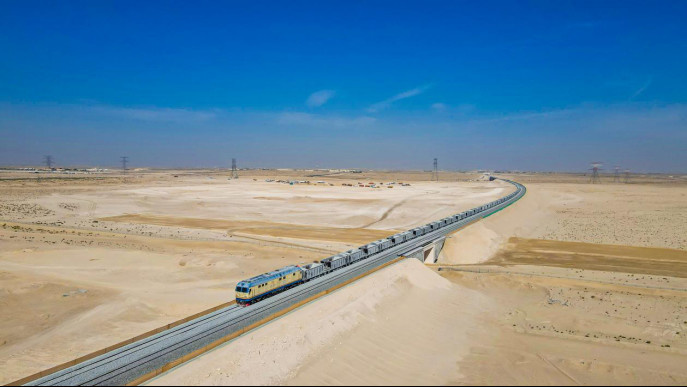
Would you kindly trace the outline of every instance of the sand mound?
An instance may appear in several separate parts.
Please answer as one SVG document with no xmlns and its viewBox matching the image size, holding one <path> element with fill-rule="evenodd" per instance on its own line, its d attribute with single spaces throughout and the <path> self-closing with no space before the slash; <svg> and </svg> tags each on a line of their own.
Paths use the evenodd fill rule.
<svg viewBox="0 0 687 387">
<path fill-rule="evenodd" d="M 494 255 L 505 238 L 486 226 L 483 222 L 479 222 L 446 239 L 444 246 L 437 261 L 443 264 L 474 264 L 484 262 Z"/>
<path fill-rule="evenodd" d="M 536 187 L 529 188 L 526 195 L 517 202 L 494 215 L 483 219 L 467 227 L 462 229 L 448 237 L 438 260 L 439 264 L 473 264 L 485 262 L 493 256 L 499 249 L 503 247 L 510 237 L 531 237 L 538 234 L 554 220 L 555 207 L 561 203 L 570 203 L 579 200 L 576 196 L 549 192 Z"/>
<path fill-rule="evenodd" d="M 410 259 L 385 269 L 361 280 L 354 285 L 343 288 L 261 328 L 237 339 L 153 381 L 152 385 L 189 384 L 193 385 L 204 384 L 220 385 L 239 384 L 268 384 L 283 383 L 294 377 L 312 374 L 307 371 L 308 367 L 321 367 L 320 363 L 329 361 L 331 357 L 344 356 L 341 362 L 368 362 L 369 358 L 355 356 L 351 349 L 357 346 L 357 341 L 378 342 L 367 350 L 377 349 L 388 340 L 403 336 L 412 331 L 416 338 L 403 343 L 405 354 L 413 354 L 417 345 L 423 345 L 428 350 L 442 339 L 435 334 L 436 330 L 430 322 L 435 314 L 438 319 L 442 319 L 436 300 L 458 299 L 452 295 L 457 287 L 425 267 L 419 261 Z M 399 367 L 410 369 L 400 356 L 393 367 L 380 370 L 380 381 L 390 379 L 397 371 L 389 372 Z M 417 327 L 424 325 L 426 334 L 416 335 Z M 296 377 L 296 383 L 312 383 L 320 380 L 302 380 Z M 340 354 L 331 353 L 339 349 L 345 350 Z M 329 373 L 329 377 L 338 378 L 335 374 Z M 454 368 L 451 361 L 446 367 Z"/>
</svg>

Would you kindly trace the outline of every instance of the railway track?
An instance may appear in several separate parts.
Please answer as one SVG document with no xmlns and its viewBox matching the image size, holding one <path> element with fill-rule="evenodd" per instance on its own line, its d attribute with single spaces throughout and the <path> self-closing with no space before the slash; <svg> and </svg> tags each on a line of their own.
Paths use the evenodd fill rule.
<svg viewBox="0 0 687 387">
<path fill-rule="evenodd" d="M 12 384 L 44 386 L 57 385 L 120 385 L 141 383 L 214 347 L 230 340 L 268 321 L 362 277 L 371 272 L 403 259 L 404 254 L 424 246 L 475 221 L 498 212 L 521 198 L 525 193 L 525 187 L 517 183 L 505 180 L 515 186 L 517 194 L 509 200 L 457 222 L 383 251 L 367 258 L 247 307 L 243 307 L 233 304 L 142 339 L 45 375 L 41 373 Z"/>
</svg>

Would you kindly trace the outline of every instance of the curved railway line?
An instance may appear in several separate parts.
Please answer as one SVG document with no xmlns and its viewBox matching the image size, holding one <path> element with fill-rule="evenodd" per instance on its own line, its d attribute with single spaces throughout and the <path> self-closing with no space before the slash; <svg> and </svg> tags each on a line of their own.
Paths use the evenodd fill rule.
<svg viewBox="0 0 687 387">
<path fill-rule="evenodd" d="M 335 290 L 372 272 L 404 259 L 404 254 L 425 246 L 469 224 L 499 211 L 519 200 L 526 193 L 526 188 L 518 183 L 503 179 L 516 187 L 516 191 L 501 199 L 476 208 L 477 212 L 463 219 L 370 256 L 364 259 L 271 297 L 247 307 L 241 307 L 232 303 L 224 307 L 98 355 L 85 357 L 76 362 L 71 362 L 20 380 L 10 385 L 113 385 L 138 384 L 158 375 L 198 355 L 319 297 Z"/>
</svg>

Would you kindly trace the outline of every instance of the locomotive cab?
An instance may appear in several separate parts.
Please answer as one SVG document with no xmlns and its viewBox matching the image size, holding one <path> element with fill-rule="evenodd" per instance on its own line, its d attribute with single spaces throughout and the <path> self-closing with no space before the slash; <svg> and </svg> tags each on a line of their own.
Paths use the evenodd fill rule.
<svg viewBox="0 0 687 387">
<path fill-rule="evenodd" d="M 251 290 L 248 284 L 244 282 L 241 282 L 237 284 L 236 289 L 236 299 L 237 301 L 242 300 L 248 300 L 252 297 L 250 296 Z"/>
</svg>

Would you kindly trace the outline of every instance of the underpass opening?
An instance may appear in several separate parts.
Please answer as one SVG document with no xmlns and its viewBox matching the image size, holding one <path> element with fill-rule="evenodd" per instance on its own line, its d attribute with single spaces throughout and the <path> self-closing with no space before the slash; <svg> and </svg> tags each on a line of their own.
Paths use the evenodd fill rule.
<svg viewBox="0 0 687 387">
<path fill-rule="evenodd" d="M 432 264 L 436 262 L 435 246 L 433 243 L 428 249 L 424 250 L 424 257 L 423 262 L 426 263 Z"/>
</svg>

